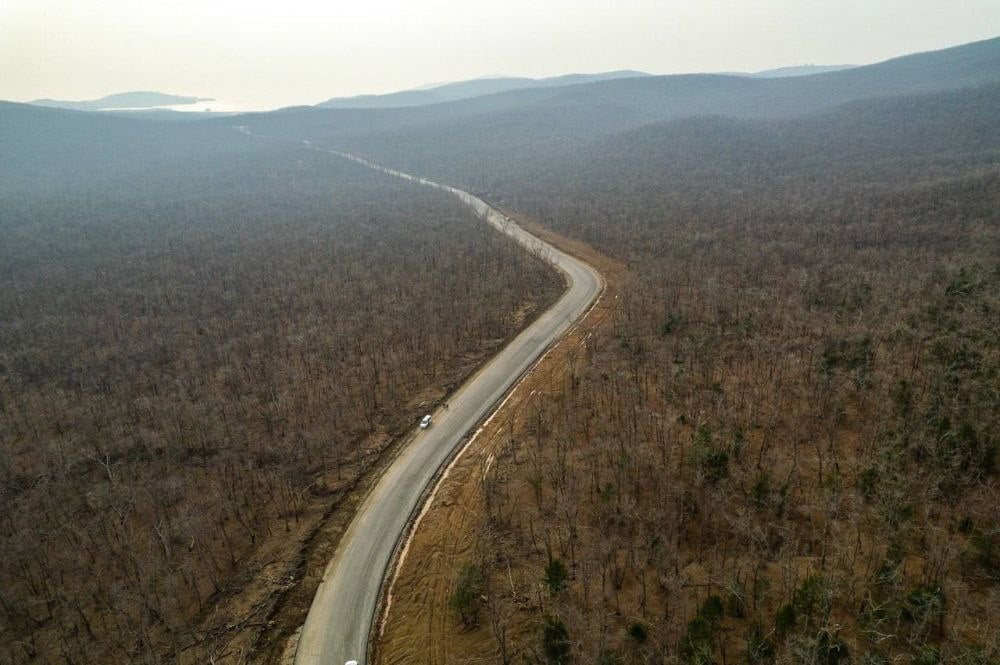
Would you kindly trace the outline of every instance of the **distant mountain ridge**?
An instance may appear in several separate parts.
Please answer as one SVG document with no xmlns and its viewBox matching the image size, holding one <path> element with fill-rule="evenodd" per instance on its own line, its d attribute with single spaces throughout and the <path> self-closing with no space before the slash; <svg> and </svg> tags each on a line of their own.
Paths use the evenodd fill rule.
<svg viewBox="0 0 1000 665">
<path fill-rule="evenodd" d="M 651 76 L 647 73 L 629 69 L 595 74 L 573 74 L 537 79 L 525 77 L 487 77 L 429 86 L 379 95 L 363 95 L 330 99 L 315 105 L 321 108 L 346 109 L 369 108 L 395 108 L 426 105 L 454 101 L 519 89 L 550 87 L 556 87 L 608 80 Z"/>
<path fill-rule="evenodd" d="M 745 75 L 757 78 L 772 78 L 806 76 L 832 72 L 855 68 L 858 65 L 844 64 L 839 65 L 811 65 L 789 66 L 772 69 L 747 74 Z"/>
<path fill-rule="evenodd" d="M 152 91 L 131 91 L 120 93 L 111 94 L 95 100 L 74 101 L 47 99 L 39 99 L 28 103 L 32 105 L 85 111 L 96 111 L 112 109 L 147 109 L 166 106 L 192 104 L 203 101 L 212 101 L 212 98 L 174 95 Z"/>
<path fill-rule="evenodd" d="M 522 89 L 556 87 L 619 79 L 649 77 L 655 75 L 636 70 L 618 70 L 596 74 L 573 74 L 542 78 L 492 76 L 448 83 L 434 83 L 396 92 L 383 94 L 370 94 L 333 98 L 315 105 L 320 108 L 353 109 L 398 108 L 448 102 Z M 850 69 L 856 65 L 802 65 L 784 67 L 756 72 L 733 72 L 729 75 L 759 78 L 772 78 L 804 76 Z"/>
<path fill-rule="evenodd" d="M 551 160 L 577 146 L 653 124 L 694 117 L 727 116 L 732 119 L 773 120 L 818 113 L 849 103 L 903 95 L 918 95 L 1000 83 L 1000 37 L 989 40 L 895 58 L 880 63 L 808 76 L 764 78 L 713 74 L 653 76 L 600 81 L 576 85 L 519 89 L 439 104 L 386 109 L 325 109 L 312 107 L 241 116 L 240 121 L 258 134 L 302 140 L 352 151 L 404 170 L 469 188 L 484 187 L 480 162 L 489 163 L 490 170 L 516 173 L 519 164 Z"/>
<path fill-rule="evenodd" d="M 519 145 L 525 150 L 537 149 L 540 141 L 580 139 L 688 116 L 715 115 L 750 118 L 785 117 L 815 112 L 858 99 L 924 93 L 1000 82 L 1000 37 L 987 40 L 894 58 L 879 63 L 807 76 L 754 77 L 743 75 L 697 74 L 633 77 L 571 85 L 523 88 L 438 104 L 376 109 L 353 108 L 339 109 L 309 107 L 245 116 L 262 133 L 284 134 L 313 139 L 320 137 L 357 150 L 370 141 L 384 141 L 402 158 L 403 145 L 411 145 L 412 154 L 431 151 L 446 143 L 451 151 L 478 149 L 483 142 L 500 145 L 510 154 Z"/>
<path fill-rule="evenodd" d="M 700 76 L 703 74 L 678 74 L 662 76 L 634 70 L 621 70 L 595 74 L 574 74 L 538 79 L 523 77 L 487 77 L 442 84 L 432 84 L 398 92 L 333 98 L 315 105 L 319 109 L 390 109 L 422 106 L 466 100 L 502 93 L 515 93 L 526 90 L 630 79 L 663 79 Z M 979 70 L 971 74 L 977 81 L 963 81 L 968 75 L 968 65 L 975 67 L 985 52 L 988 57 L 994 53 L 1000 38 L 995 38 L 940 50 L 906 55 L 871 65 L 837 64 L 831 65 L 817 65 L 811 64 L 787 66 L 754 72 L 736 71 L 704 75 L 711 76 L 729 76 L 750 79 L 786 79 L 838 74 L 875 67 L 898 71 L 906 76 L 909 72 L 902 72 L 914 57 L 921 65 L 925 57 L 933 61 L 939 53 L 949 58 L 954 50 L 957 58 L 948 64 L 959 78 L 956 83 L 966 85 L 987 82 L 992 78 L 982 76 Z M 934 89 L 939 86 L 932 85 L 927 89 Z"/>
</svg>

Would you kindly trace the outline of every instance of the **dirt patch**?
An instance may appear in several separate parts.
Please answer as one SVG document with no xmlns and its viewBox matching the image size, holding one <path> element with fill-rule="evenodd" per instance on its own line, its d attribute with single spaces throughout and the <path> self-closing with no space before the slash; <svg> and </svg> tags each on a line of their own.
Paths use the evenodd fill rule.
<svg viewBox="0 0 1000 665">
<path fill-rule="evenodd" d="M 526 404 L 540 393 L 555 389 L 572 380 L 574 359 L 586 351 L 587 340 L 595 329 L 607 323 L 620 289 L 626 278 L 624 266 L 602 255 L 583 243 L 564 238 L 519 215 L 505 211 L 523 227 L 548 242 L 596 267 L 606 279 L 606 289 L 601 298 L 579 326 L 555 346 L 523 380 L 481 433 L 465 448 L 439 483 L 413 532 L 392 584 L 388 610 L 381 626 L 381 636 L 375 646 L 375 662 L 388 664 L 493 661 L 497 652 L 497 640 L 488 618 L 483 617 L 478 628 L 469 629 L 460 622 L 449 605 L 456 573 L 464 563 L 477 560 L 480 549 L 477 544 L 485 514 L 479 508 L 483 500 L 483 479 L 503 448 L 524 428 L 530 426 L 522 416 Z M 526 586 L 519 597 L 527 604 L 534 602 Z M 510 630 L 528 631 L 530 627 L 513 625 Z M 510 580 L 512 588 L 517 584 L 512 573 Z"/>
</svg>

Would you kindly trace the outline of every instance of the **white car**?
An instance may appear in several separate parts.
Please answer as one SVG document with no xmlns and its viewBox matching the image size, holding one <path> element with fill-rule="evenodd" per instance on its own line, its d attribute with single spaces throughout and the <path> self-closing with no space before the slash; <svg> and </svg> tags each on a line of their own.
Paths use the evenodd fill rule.
<svg viewBox="0 0 1000 665">
<path fill-rule="evenodd" d="M 419 427 L 422 429 L 426 429 L 430 426 L 432 418 L 431 414 L 427 414 L 420 420 Z"/>
</svg>

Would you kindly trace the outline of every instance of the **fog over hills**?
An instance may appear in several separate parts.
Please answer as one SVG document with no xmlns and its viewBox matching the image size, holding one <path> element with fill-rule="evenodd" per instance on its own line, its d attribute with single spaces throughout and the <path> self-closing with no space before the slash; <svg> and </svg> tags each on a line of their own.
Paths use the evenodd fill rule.
<svg viewBox="0 0 1000 665">
<path fill-rule="evenodd" d="M 549 150 L 570 139 L 592 139 L 600 135 L 689 116 L 724 115 L 741 118 L 781 118 L 819 111 L 855 100 L 948 90 L 1000 81 L 1000 38 L 950 48 L 895 58 L 881 63 L 809 76 L 769 78 L 706 74 L 634 77 L 563 86 L 520 89 L 439 104 L 401 108 L 365 109 L 332 109 L 298 108 L 275 113 L 243 116 L 243 121 L 264 134 L 323 140 L 341 147 L 386 146 L 389 154 L 438 155 L 445 149 L 454 157 L 468 151 L 492 150 L 493 158 L 525 151 Z"/>
<path fill-rule="evenodd" d="M 393 93 L 331 99 L 316 106 L 328 109 L 392 109 L 489 98 L 480 106 L 464 107 L 471 112 L 479 112 L 494 104 L 497 109 L 512 104 L 531 103 L 546 96 L 581 94 L 580 86 L 604 84 L 608 92 L 629 95 L 660 90 L 676 108 L 685 104 L 683 99 L 674 99 L 676 92 L 682 97 L 701 96 L 704 91 L 699 84 L 697 90 L 669 89 L 683 81 L 707 81 L 706 77 L 733 77 L 782 81 L 775 88 L 761 87 L 752 89 L 766 95 L 775 92 L 793 104 L 808 104 L 809 90 L 819 92 L 821 97 L 814 102 L 816 108 L 858 97 L 953 88 L 992 81 L 1000 63 L 1000 38 L 940 50 L 903 56 L 867 66 L 841 65 L 813 65 L 791 66 L 751 73 L 654 75 L 628 70 L 589 75 L 576 74 L 540 79 L 505 77 L 476 79 Z M 713 93 L 743 97 L 751 90 L 734 83 L 707 84 Z M 800 88 L 786 80 L 795 78 L 809 80 Z M 744 112 L 740 109 L 703 109 L 709 112 Z M 789 94 L 802 96 L 798 102 L 786 98 Z M 692 112 L 703 112 L 702 108 L 692 108 Z M 777 110 L 780 100 L 771 107 Z"/>
<path fill-rule="evenodd" d="M 429 533 L 442 509 L 462 514 L 434 537 L 409 543 L 378 647 L 393 662 L 433 662 L 440 643 L 462 657 L 494 663 L 498 636 L 509 636 L 510 662 L 537 661 L 560 632 L 573 662 L 910 663 L 995 663 L 1000 656 L 999 355 L 1000 256 L 1000 38 L 859 66 L 805 66 L 750 73 L 654 76 L 628 71 L 538 79 L 486 78 L 235 117 L 158 110 L 114 111 L 197 99 L 149 92 L 123 93 L 88 102 L 0 103 L 0 596 L 0 663 L 203 663 L 242 653 L 246 662 L 279 662 L 305 618 L 336 541 L 314 540 L 325 524 L 346 525 L 372 480 L 406 442 L 408 431 L 559 295 L 564 279 L 443 193 L 330 154 L 335 149 L 480 195 L 529 229 L 561 235 L 606 277 L 606 297 L 527 379 L 539 385 L 499 413 L 495 450 L 479 449 L 456 465 L 416 533 Z M 468 569 L 483 585 L 467 595 L 483 625 L 468 625 L 455 599 Z"/>
<path fill-rule="evenodd" d="M 336 97 L 315 105 L 321 108 L 342 109 L 365 108 L 395 108 L 435 104 L 523 89 L 556 87 L 619 79 L 655 76 L 649 73 L 632 70 L 620 70 L 595 74 L 572 74 L 541 78 L 493 76 L 447 83 L 435 83 L 397 92 L 382 94 L 368 94 L 346 97 Z M 856 65 L 803 65 L 784 67 L 756 72 L 728 72 L 725 74 L 762 78 L 804 76 L 852 68 Z"/>
<path fill-rule="evenodd" d="M 453 101 L 519 89 L 562 86 L 606 80 L 650 76 L 644 72 L 626 70 L 594 74 L 573 74 L 537 79 L 525 77 L 488 77 L 429 86 L 380 95 L 363 95 L 340 98 L 333 98 L 316 105 L 322 108 L 392 108 L 425 105 Z"/>
<path fill-rule="evenodd" d="M 778 118 L 820 111 L 867 98 L 948 90 L 1000 81 L 1000 38 L 947 49 L 902 57 L 881 63 L 810 76 L 775 78 L 716 75 L 642 76 L 569 84 L 578 77 L 560 77 L 556 86 L 511 90 L 443 103 L 404 108 L 324 109 L 309 107 L 240 116 L 240 124 L 252 125 L 258 133 L 327 143 L 380 155 L 400 166 L 437 170 L 444 154 L 452 164 L 489 151 L 496 160 L 516 160 L 622 132 L 689 116 L 726 115 L 738 118 Z M 138 163 L 151 151 L 164 156 L 186 152 L 186 144 L 207 141 L 207 132 L 222 128 L 229 134 L 233 119 L 190 119 L 191 130 L 166 130 L 154 114 L 145 120 L 117 118 L 11 103 L 0 106 L 0 145 L 5 155 L 4 170 L 10 181 L 24 182 L 29 174 L 88 174 L 95 158 L 109 165 L 124 162 L 115 155 L 127 155 Z M 111 95 L 96 104 L 106 106 L 178 99 L 151 93 Z M 513 79 L 486 79 L 437 87 L 452 91 L 510 84 Z"/>
</svg>

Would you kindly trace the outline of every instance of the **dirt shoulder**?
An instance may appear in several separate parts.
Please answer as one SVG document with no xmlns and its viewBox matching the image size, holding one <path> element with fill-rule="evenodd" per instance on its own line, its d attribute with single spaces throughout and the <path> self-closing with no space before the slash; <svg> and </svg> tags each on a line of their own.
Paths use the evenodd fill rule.
<svg viewBox="0 0 1000 665">
<path fill-rule="evenodd" d="M 388 610 L 381 625 L 381 635 L 375 646 L 375 660 L 379 663 L 436 663 L 493 660 L 497 651 L 497 641 L 488 618 L 482 616 L 479 627 L 470 629 L 458 621 L 450 603 L 456 575 L 465 563 L 478 560 L 481 555 L 479 541 L 486 516 L 482 509 L 485 472 L 517 433 L 530 425 L 523 418 L 524 406 L 538 394 L 557 389 L 572 378 L 574 359 L 586 352 L 587 340 L 594 330 L 608 323 L 618 292 L 626 278 L 626 267 L 580 242 L 562 237 L 517 214 L 505 211 L 523 227 L 544 240 L 596 267 L 606 280 L 606 289 L 596 305 L 575 329 L 555 346 L 522 381 L 480 434 L 462 451 L 439 482 L 412 532 L 396 571 L 389 594 Z"/>
</svg>

